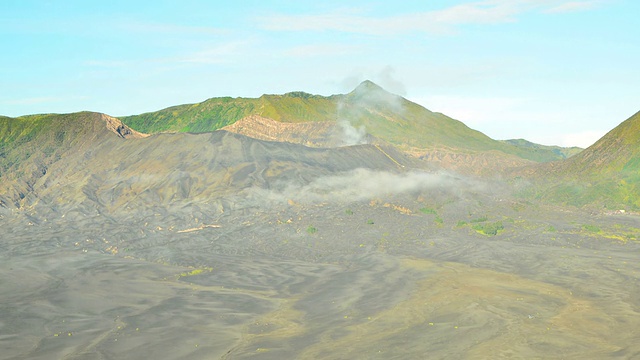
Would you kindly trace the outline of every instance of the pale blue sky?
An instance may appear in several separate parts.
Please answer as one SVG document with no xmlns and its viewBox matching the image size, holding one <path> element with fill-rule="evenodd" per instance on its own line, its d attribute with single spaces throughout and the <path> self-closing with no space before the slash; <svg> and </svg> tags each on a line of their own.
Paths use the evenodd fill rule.
<svg viewBox="0 0 640 360">
<path fill-rule="evenodd" d="M 264 93 L 282 93 L 299 90 L 324 95 L 347 92 L 367 78 L 434 111 L 441 111 L 496 139 L 523 138 L 545 144 L 586 146 L 640 109 L 640 28 L 637 24 L 640 2 L 633 0 L 599 0 L 369 1 L 214 1 L 194 0 L 166 1 L 90 1 L 0 0 L 0 43 L 4 52 L 0 60 L 0 114 L 10 116 L 50 112 L 100 111 L 115 116 L 135 114 L 219 96 L 257 97 Z"/>
</svg>

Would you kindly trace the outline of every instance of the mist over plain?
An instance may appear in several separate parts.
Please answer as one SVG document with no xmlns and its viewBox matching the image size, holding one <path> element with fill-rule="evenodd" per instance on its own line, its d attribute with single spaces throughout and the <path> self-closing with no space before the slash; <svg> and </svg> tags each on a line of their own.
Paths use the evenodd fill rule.
<svg viewBox="0 0 640 360">
<path fill-rule="evenodd" d="M 302 203 L 315 203 L 330 202 L 347 203 L 380 198 L 392 198 L 399 195 L 412 194 L 418 194 L 432 190 L 445 191 L 459 195 L 467 192 L 482 191 L 486 186 L 478 180 L 466 179 L 451 173 L 442 171 L 433 173 L 415 170 L 393 173 L 362 168 L 358 168 L 342 174 L 320 177 L 307 184 L 275 183 L 272 189 L 249 189 L 249 193 L 267 200 L 284 203 L 290 200 Z"/>
</svg>

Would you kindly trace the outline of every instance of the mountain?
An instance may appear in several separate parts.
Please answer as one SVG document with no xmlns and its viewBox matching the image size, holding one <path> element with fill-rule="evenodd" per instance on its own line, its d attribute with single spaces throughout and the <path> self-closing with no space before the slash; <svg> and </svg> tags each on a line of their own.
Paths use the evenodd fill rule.
<svg viewBox="0 0 640 360">
<path fill-rule="evenodd" d="M 537 162 L 562 159 L 566 156 L 559 149 L 539 147 L 534 149 L 494 140 L 460 122 L 440 113 L 432 112 L 419 105 L 387 91 L 370 81 L 364 81 L 350 93 L 326 97 L 302 92 L 293 92 L 282 95 L 264 95 L 257 99 L 237 98 L 213 98 L 200 103 L 176 106 L 155 112 L 120 118 L 124 123 L 133 128 L 146 133 L 169 132 L 206 132 L 223 128 L 261 139 L 295 142 L 310 146 L 327 146 L 350 145 L 368 142 L 386 143 L 397 146 L 418 156 L 429 158 L 442 157 L 452 153 L 463 153 L 492 152 L 497 155 L 493 162 L 515 162 L 512 157 Z M 317 136 L 309 138 L 309 129 Z M 520 165 L 528 163 L 523 160 Z"/>
<path fill-rule="evenodd" d="M 612 130 L 588 148 L 576 155 L 564 161 L 550 163 L 539 166 L 534 173 L 546 184 L 541 196 L 547 199 L 579 206 L 590 204 L 597 204 L 611 209 L 626 208 L 636 210 L 640 209 L 640 112 L 638 112 Z"/>
</svg>

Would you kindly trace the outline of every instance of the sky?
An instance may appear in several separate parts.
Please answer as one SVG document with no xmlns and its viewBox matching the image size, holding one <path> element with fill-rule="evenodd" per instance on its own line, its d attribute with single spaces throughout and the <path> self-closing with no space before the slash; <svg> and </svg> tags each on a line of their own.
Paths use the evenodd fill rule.
<svg viewBox="0 0 640 360">
<path fill-rule="evenodd" d="M 254 1 L 156 0 L 152 1 L 0 0 L 0 115 L 15 116 L 40 113 L 65 113 L 88 110 L 119 116 L 138 114 L 219 96 L 248 97 L 299 91 L 323 95 L 347 93 L 367 79 L 432 111 L 442 112 L 495 139 L 523 138 L 540 144 L 586 147 L 640 109 L 640 28 L 637 24 L 640 0 L 571 0 L 343 1 L 262 0 Z"/>
</svg>

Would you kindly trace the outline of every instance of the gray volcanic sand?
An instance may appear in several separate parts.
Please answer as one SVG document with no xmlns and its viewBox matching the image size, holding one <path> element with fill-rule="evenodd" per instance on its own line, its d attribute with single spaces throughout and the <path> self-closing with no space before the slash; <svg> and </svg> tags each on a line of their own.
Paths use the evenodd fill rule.
<svg viewBox="0 0 640 360">
<path fill-rule="evenodd" d="M 220 359 L 258 358 L 345 359 L 559 358 L 568 359 L 600 358 L 627 359 L 640 357 L 640 274 L 639 253 L 640 219 L 632 215 L 599 216 L 495 199 L 439 201 L 434 205 L 417 196 L 348 204 L 284 205 L 238 209 L 210 215 L 206 220 L 189 220 L 196 225 L 185 226 L 180 216 L 156 215 L 133 219 L 78 215 L 55 221 L 16 215 L 3 217 L 0 250 L 0 359 Z M 482 217 L 505 224 L 498 236 L 486 236 L 472 229 L 473 220 Z M 417 209 L 433 206 L 438 215 Z"/>
</svg>

